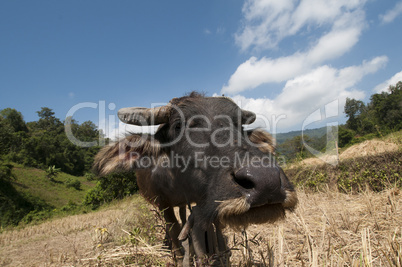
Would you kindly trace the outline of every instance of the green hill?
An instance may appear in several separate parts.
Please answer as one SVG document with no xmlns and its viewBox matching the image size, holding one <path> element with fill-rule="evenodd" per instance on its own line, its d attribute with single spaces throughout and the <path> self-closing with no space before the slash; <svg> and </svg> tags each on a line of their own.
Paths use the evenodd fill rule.
<svg viewBox="0 0 402 267">
<path fill-rule="evenodd" d="M 16 178 L 12 183 L 17 191 L 27 193 L 44 201 L 48 204 L 56 208 L 60 208 L 72 202 L 77 204 L 81 203 L 87 191 L 95 186 L 95 181 L 89 181 L 84 177 L 78 177 L 65 173 L 61 172 L 52 181 L 46 177 L 46 172 L 37 168 L 23 167 L 22 165 L 14 164 L 13 173 Z M 77 180 L 82 184 L 79 190 L 72 187 L 65 186 L 72 180 Z"/>
<path fill-rule="evenodd" d="M 13 163 L 12 174 L 11 179 L 0 179 L 0 226 L 16 225 L 21 222 L 30 222 L 37 219 L 49 218 L 60 213 L 71 212 L 78 209 L 84 198 L 88 190 L 95 187 L 96 181 L 89 181 L 84 177 L 78 177 L 60 172 L 53 179 L 49 179 L 46 174 L 46 171 Z"/>
</svg>

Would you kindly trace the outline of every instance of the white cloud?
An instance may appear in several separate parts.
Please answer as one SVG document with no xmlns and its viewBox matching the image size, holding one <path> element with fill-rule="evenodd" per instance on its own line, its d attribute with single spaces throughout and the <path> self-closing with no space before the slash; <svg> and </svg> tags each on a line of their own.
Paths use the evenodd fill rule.
<svg viewBox="0 0 402 267">
<path fill-rule="evenodd" d="M 387 92 L 390 85 L 397 85 L 395 84 L 399 81 L 402 81 L 402 71 L 401 71 L 397 73 L 396 74 L 386 81 L 376 86 L 373 91 L 377 92 L 375 93 Z"/>
<path fill-rule="evenodd" d="M 338 20 L 334 24 L 331 31 L 320 38 L 315 46 L 311 48 L 309 52 L 305 54 L 306 59 L 312 63 L 317 63 L 318 64 L 327 60 L 336 58 L 342 55 L 348 51 L 357 43 L 361 33 L 364 27 L 364 14 L 359 11 L 354 13 L 348 13 L 344 15 Z"/>
<path fill-rule="evenodd" d="M 382 23 L 389 23 L 391 22 L 397 17 L 401 14 L 402 14 L 402 1 L 399 1 L 394 7 L 389 10 L 384 14 L 380 15 L 379 17 Z"/>
<path fill-rule="evenodd" d="M 245 18 L 244 27 L 241 33 L 235 35 L 236 42 L 244 51 L 253 45 L 259 48 L 273 48 L 279 40 L 283 38 L 283 32 L 288 23 L 288 19 L 289 13 L 294 9 L 293 0 L 270 1 L 262 0 L 250 1 L 250 0 L 245 3 L 242 10 Z"/>
<path fill-rule="evenodd" d="M 300 32 L 305 27 L 318 27 L 332 25 L 346 14 L 350 13 L 354 13 L 364 6 L 365 0 L 303 0 L 299 1 L 289 0 L 283 0 L 279 1 L 273 0 L 247 0 L 243 7 L 244 25 L 240 32 L 235 35 L 236 44 L 244 51 L 252 47 L 258 50 L 274 48 L 282 39 Z"/>
<path fill-rule="evenodd" d="M 262 124 L 263 118 L 267 121 L 266 126 L 270 131 L 276 131 L 279 127 L 279 131 L 292 130 L 300 130 L 301 124 L 308 116 L 312 112 L 335 100 L 339 100 L 339 110 L 338 114 L 342 115 L 344 104 L 347 97 L 358 99 L 364 98 L 365 93 L 353 87 L 365 76 L 375 72 L 384 66 L 388 60 L 387 57 L 376 57 L 370 61 L 364 62 L 360 65 L 337 69 L 325 65 L 317 68 L 305 74 L 296 77 L 286 82 L 281 94 L 274 99 L 263 98 L 259 99 L 247 98 L 238 94 L 232 98 L 243 107 L 242 108 L 253 111 L 261 116 L 258 124 Z M 280 119 L 277 125 L 274 122 L 281 116 L 286 116 L 286 119 Z"/>
<path fill-rule="evenodd" d="M 208 29 L 204 29 L 204 34 L 209 35 L 211 34 L 211 31 Z"/>
<path fill-rule="evenodd" d="M 272 0 L 248 0 L 243 7 L 244 25 L 240 33 L 235 35 L 236 42 L 243 51 L 253 48 L 259 50 L 274 48 L 284 37 L 300 34 L 305 28 L 314 27 L 315 31 L 306 37 L 314 40 L 305 48 L 300 47 L 299 50 L 290 55 L 277 58 L 271 58 L 263 57 L 259 59 L 253 56 L 239 66 L 230 78 L 227 84 L 222 87 L 221 93 L 234 94 L 257 87 L 265 83 L 280 82 L 286 81 L 308 72 L 329 60 L 337 58 L 343 55 L 356 45 L 362 32 L 366 25 L 365 13 L 361 10 L 367 0 L 303 0 L 299 1 L 291 0 L 276 1 Z"/>
<path fill-rule="evenodd" d="M 292 55 L 273 59 L 264 57 L 260 59 L 253 57 L 241 64 L 230 78 L 227 85 L 223 86 L 222 93 L 233 94 L 246 90 L 255 88 L 265 83 L 285 81 L 307 72 L 318 65 L 326 61 L 339 57 L 351 49 L 357 42 L 364 25 L 363 21 L 364 15 L 360 11 L 353 14 L 346 14 L 333 24 L 331 31 L 321 37 L 310 49 L 305 52 L 296 52 Z"/>
<path fill-rule="evenodd" d="M 216 34 L 221 35 L 219 34 L 224 34 L 226 32 L 226 28 L 222 26 L 219 26 L 216 30 Z"/>
</svg>

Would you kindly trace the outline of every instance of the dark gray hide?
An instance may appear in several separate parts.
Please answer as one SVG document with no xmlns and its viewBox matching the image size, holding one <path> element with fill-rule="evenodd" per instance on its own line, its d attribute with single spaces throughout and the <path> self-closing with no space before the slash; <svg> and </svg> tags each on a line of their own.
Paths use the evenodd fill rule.
<svg viewBox="0 0 402 267">
<path fill-rule="evenodd" d="M 178 238 L 181 228 L 174 214 L 173 207 L 183 207 L 195 203 L 197 207 L 191 218 L 191 229 L 196 255 L 200 257 L 211 253 L 205 244 L 204 232 L 213 225 L 216 229 L 220 251 L 226 248 L 221 232 L 222 227 L 229 226 L 236 228 L 244 227 L 252 223 L 273 222 L 284 217 L 286 209 L 292 210 L 297 203 L 296 192 L 284 173 L 272 156 L 274 149 L 271 135 L 261 130 L 243 131 L 242 125 L 252 123 L 255 119 L 255 114 L 241 109 L 231 100 L 225 97 L 204 97 L 196 92 L 184 97 L 172 99 L 168 105 L 154 109 L 136 108 L 128 108 L 119 110 L 119 118 L 126 123 L 138 125 L 161 124 L 153 136 L 133 134 L 102 149 L 95 158 L 94 169 L 101 175 L 122 170 L 132 170 L 136 172 L 138 185 L 141 193 L 147 200 L 158 205 L 159 209 L 163 210 L 166 221 L 171 227 L 169 233 L 172 243 L 172 248 L 179 256 L 183 254 Z"/>
</svg>

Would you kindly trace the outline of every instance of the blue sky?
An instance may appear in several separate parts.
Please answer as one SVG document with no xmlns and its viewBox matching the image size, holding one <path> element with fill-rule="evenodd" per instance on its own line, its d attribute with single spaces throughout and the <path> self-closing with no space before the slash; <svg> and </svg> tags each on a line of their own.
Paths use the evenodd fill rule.
<svg viewBox="0 0 402 267">
<path fill-rule="evenodd" d="M 244 108 L 252 110 L 268 120 L 266 127 L 271 131 L 275 123 L 276 131 L 300 130 L 304 121 L 315 111 L 329 105 L 337 109 L 334 120 L 344 123 L 343 108 L 346 96 L 368 101 L 371 94 L 382 90 L 402 79 L 402 55 L 401 51 L 402 1 L 366 0 L 310 0 L 188 1 L 10 1 L 0 1 L 0 109 L 10 107 L 21 111 L 26 121 L 38 120 L 36 112 L 42 107 L 50 107 L 62 121 L 69 113 L 80 122 L 91 120 L 111 131 L 117 126 L 115 114 L 119 108 L 131 106 L 149 107 L 154 103 L 165 103 L 194 89 L 212 95 L 229 95 Z"/>
</svg>

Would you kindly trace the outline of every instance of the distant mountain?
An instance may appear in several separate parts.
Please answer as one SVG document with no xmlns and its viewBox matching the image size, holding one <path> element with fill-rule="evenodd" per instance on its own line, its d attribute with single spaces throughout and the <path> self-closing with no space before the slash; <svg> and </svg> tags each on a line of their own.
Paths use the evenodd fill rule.
<svg viewBox="0 0 402 267">
<path fill-rule="evenodd" d="M 284 133 L 277 133 L 275 137 L 278 145 L 284 143 L 286 140 L 291 139 L 296 136 L 298 136 L 302 135 L 302 132 L 303 131 L 290 131 L 292 132 Z M 323 136 L 327 133 L 327 127 L 320 127 L 322 128 L 310 129 L 304 130 L 303 133 L 305 135 L 307 135 L 312 138 L 319 138 Z"/>
</svg>

